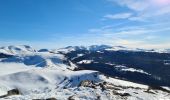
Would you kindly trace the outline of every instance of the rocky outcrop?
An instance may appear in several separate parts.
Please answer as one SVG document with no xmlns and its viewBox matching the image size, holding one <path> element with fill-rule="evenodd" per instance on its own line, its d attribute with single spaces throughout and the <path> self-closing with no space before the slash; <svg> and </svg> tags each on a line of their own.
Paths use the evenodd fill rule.
<svg viewBox="0 0 170 100">
<path fill-rule="evenodd" d="M 4 95 L 0 96 L 0 98 L 2 98 L 14 95 L 20 95 L 21 94 L 19 90 L 17 89 L 11 89 L 13 90 L 9 90 L 6 95 Z"/>
</svg>

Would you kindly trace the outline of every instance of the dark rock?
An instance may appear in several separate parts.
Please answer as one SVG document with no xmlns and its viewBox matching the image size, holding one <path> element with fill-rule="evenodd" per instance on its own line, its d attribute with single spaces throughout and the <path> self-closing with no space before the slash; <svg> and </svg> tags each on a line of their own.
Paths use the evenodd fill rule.
<svg viewBox="0 0 170 100">
<path fill-rule="evenodd" d="M 5 53 L 0 53 L 0 58 L 6 58 L 13 57 L 13 55 L 3 54 Z"/>
<path fill-rule="evenodd" d="M 11 89 L 13 90 L 9 90 L 6 95 L 0 96 L 0 98 L 2 98 L 14 95 L 20 95 L 21 94 L 19 90 L 17 89 Z"/>
<path fill-rule="evenodd" d="M 31 99 L 34 100 L 56 100 L 58 99 L 51 97 L 53 98 L 41 99 Z"/>
<path fill-rule="evenodd" d="M 58 100 L 55 98 L 47 98 L 49 99 L 45 99 L 48 100 Z"/>
<path fill-rule="evenodd" d="M 19 90 L 17 89 L 13 89 L 9 91 L 8 91 L 7 95 L 9 96 L 13 95 L 17 95 L 21 94 Z"/>
<path fill-rule="evenodd" d="M 67 99 L 70 100 L 75 100 L 74 97 L 75 95 L 71 96 Z"/>
<path fill-rule="evenodd" d="M 85 80 L 81 81 L 82 82 L 78 85 L 81 86 L 88 87 L 92 85 L 93 83 L 93 82 L 88 80 Z"/>
</svg>

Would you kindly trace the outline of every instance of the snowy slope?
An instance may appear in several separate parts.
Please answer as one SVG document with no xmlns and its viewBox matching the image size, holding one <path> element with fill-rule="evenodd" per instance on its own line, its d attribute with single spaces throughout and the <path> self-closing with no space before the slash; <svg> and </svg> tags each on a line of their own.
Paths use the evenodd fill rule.
<svg viewBox="0 0 170 100">
<path fill-rule="evenodd" d="M 10 90 L 14 89 L 18 89 L 21 93 L 20 95 L 13 95 L 2 98 L 0 97 L 0 99 L 4 100 L 23 100 L 40 99 L 55 98 L 59 100 L 67 100 L 68 98 L 72 98 L 76 100 L 94 100 L 98 99 L 105 100 L 125 100 L 123 99 L 132 100 L 162 100 L 169 100 L 170 98 L 169 93 L 159 90 L 151 88 L 148 92 L 148 86 L 113 78 L 106 76 L 96 71 L 86 70 L 73 70 L 78 67 L 71 62 L 67 60 L 63 54 L 59 54 L 59 52 L 51 53 L 47 51 L 45 52 L 37 52 L 33 49 L 28 46 L 14 46 L 10 47 L 3 47 L 2 49 L 6 51 L 8 54 L 12 54 L 14 56 L 7 58 L 0 58 L 0 96 L 5 95 Z"/>
<path fill-rule="evenodd" d="M 19 45 L 17 46 L 11 46 L 1 47 L 0 49 L 0 53 L 3 52 L 1 53 L 14 54 L 22 54 L 26 53 L 35 52 L 35 48 L 34 50 L 32 47 L 25 45 Z"/>
<path fill-rule="evenodd" d="M 15 88 L 19 89 L 22 93 L 22 94 L 23 95 L 6 97 L 6 99 L 24 100 L 33 99 L 44 99 L 54 97 L 60 100 L 62 99 L 66 100 L 68 98 L 72 96 L 75 98 L 82 100 L 93 100 L 98 99 L 99 95 L 102 100 L 123 100 L 126 98 L 129 100 L 136 100 L 140 98 L 141 99 L 148 100 L 152 99 L 153 100 L 161 99 L 166 100 L 170 99 L 167 95 L 169 95 L 168 93 L 157 90 L 150 90 L 155 94 L 144 92 L 147 90 L 148 86 L 138 84 L 117 79 L 111 78 L 107 78 L 103 75 L 97 74 L 96 72 L 92 71 L 81 71 L 75 72 L 67 70 L 63 71 L 62 71 L 58 69 L 52 69 L 44 68 L 46 69 L 41 69 L 26 71 L 20 72 L 13 74 L 0 77 L 1 84 L 4 84 L 1 86 L 5 86 L 8 90 Z M 96 84 L 101 82 L 106 81 L 108 85 L 108 90 L 107 88 L 103 92 L 101 87 L 96 85 L 96 87 L 95 88 L 80 86 L 81 87 L 78 86 L 82 80 L 91 80 L 95 81 Z M 125 97 L 119 96 L 124 93 L 128 93 L 130 96 Z M 117 89 L 116 91 L 114 90 Z"/>
</svg>

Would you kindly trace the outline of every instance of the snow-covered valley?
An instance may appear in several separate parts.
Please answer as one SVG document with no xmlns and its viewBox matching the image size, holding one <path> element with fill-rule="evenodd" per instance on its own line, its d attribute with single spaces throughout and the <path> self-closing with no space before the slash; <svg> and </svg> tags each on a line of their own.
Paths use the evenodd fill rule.
<svg viewBox="0 0 170 100">
<path fill-rule="evenodd" d="M 110 77 L 100 72 L 92 70 L 76 70 L 79 66 L 74 63 L 67 58 L 62 52 L 67 53 L 72 50 L 67 51 L 67 49 L 59 49 L 52 52 L 47 50 L 41 52 L 32 48 L 28 46 L 11 46 L 7 47 L 2 47 L 0 50 L 0 54 L 4 54 L 0 59 L 0 100 L 30 100 L 34 99 L 39 100 L 94 100 L 170 100 L 170 94 L 169 87 L 163 88 L 157 88 L 132 82 L 125 80 L 121 80 L 115 77 Z M 133 71 L 141 72 L 146 73 L 141 70 L 140 71 L 133 69 Z M 19 93 L 15 91 L 8 93 L 13 90 L 17 90 Z M 122 70 L 130 71 L 127 68 Z M 81 63 L 86 63 L 86 61 L 82 61 Z M 3 56 L 6 55 L 6 57 Z"/>
</svg>

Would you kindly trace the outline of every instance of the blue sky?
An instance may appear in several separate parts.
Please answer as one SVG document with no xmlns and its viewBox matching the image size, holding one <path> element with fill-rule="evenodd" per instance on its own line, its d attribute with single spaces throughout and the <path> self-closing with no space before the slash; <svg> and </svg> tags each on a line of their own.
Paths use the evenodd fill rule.
<svg viewBox="0 0 170 100">
<path fill-rule="evenodd" d="M 55 48 L 62 47 L 70 45 L 87 45 L 102 44 L 117 45 L 121 45 L 129 47 L 142 48 L 170 48 L 170 11 L 170 0 L 0 0 L 0 46 L 11 45 L 20 45 L 24 44 L 31 45 L 37 48 Z"/>
</svg>

